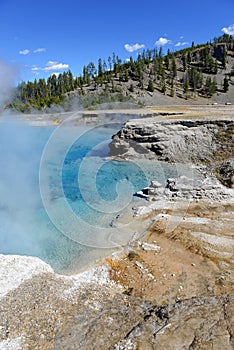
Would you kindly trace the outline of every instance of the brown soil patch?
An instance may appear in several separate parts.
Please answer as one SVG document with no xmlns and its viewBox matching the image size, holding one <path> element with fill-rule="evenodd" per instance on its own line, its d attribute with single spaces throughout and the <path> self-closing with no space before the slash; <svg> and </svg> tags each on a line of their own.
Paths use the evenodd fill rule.
<svg viewBox="0 0 234 350">
<path fill-rule="evenodd" d="M 168 217 L 161 218 L 153 223 L 146 237 L 142 241 L 154 244 L 161 247 L 159 252 L 151 250 L 147 251 L 142 249 L 136 244 L 132 246 L 130 252 L 120 260 L 109 261 L 112 268 L 112 279 L 116 281 L 125 287 L 125 293 L 137 297 L 152 301 L 158 304 L 169 304 L 179 300 L 195 297 L 211 296 L 226 293 L 233 293 L 234 289 L 234 265 L 233 246 L 226 246 L 226 239 L 234 239 L 234 233 L 233 225 L 234 215 L 234 204 L 224 204 L 192 203 L 187 210 L 186 216 L 183 221 L 183 213 L 178 209 L 163 211 L 168 215 L 177 217 L 181 214 L 182 219 L 173 231 L 167 230 L 167 223 Z M 210 244 L 209 240 L 202 239 L 198 236 L 194 236 L 192 232 L 200 233 L 205 237 L 212 238 L 215 244 Z"/>
</svg>

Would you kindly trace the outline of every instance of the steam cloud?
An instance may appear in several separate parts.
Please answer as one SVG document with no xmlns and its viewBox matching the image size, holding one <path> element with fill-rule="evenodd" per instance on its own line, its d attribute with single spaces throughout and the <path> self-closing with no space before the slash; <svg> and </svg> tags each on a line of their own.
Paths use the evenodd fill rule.
<svg viewBox="0 0 234 350">
<path fill-rule="evenodd" d="M 6 63 L 2 61 L 0 61 L 0 111 L 4 105 L 4 103 L 8 100 L 11 95 L 12 90 L 14 82 L 17 72 L 15 67 Z"/>
<path fill-rule="evenodd" d="M 1 223 L 0 234 L 0 242 L 1 252 L 6 253 L 14 253 L 22 251 L 29 253 L 36 252 L 37 247 L 33 247 L 32 238 L 34 233 L 35 227 L 33 219 L 34 211 L 40 204 L 39 190 L 37 181 L 40 156 L 42 149 L 42 144 L 34 141 L 39 138 L 38 129 L 27 126 L 22 122 L 17 121 L 8 116 L 7 119 L 2 120 L 0 124 L 0 167 L 1 171 L 0 176 L 0 219 Z"/>
<path fill-rule="evenodd" d="M 0 60 L 0 155 L 0 220 L 1 224 L 0 229 L 0 253 L 13 253 L 20 252 L 22 247 L 25 253 L 34 251 L 36 252 L 37 247 L 32 248 L 33 244 L 31 240 L 34 228 L 33 219 L 33 211 L 40 203 L 39 189 L 37 184 L 39 164 L 42 148 L 44 145 L 42 139 L 39 134 L 39 130 L 31 127 L 27 125 L 14 115 L 14 118 L 12 113 L 4 111 L 5 104 L 9 101 L 17 74 L 17 70 L 14 66 Z"/>
</svg>

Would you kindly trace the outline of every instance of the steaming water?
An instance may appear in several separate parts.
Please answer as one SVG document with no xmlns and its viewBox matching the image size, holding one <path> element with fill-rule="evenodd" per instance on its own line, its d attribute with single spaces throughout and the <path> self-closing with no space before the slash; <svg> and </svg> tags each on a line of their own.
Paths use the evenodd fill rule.
<svg viewBox="0 0 234 350">
<path fill-rule="evenodd" d="M 37 256 L 47 262 L 58 272 L 79 270 L 98 257 L 107 254 L 110 250 L 95 248 L 98 238 L 92 232 L 90 245 L 95 245 L 92 247 L 82 244 L 90 233 L 85 231 L 82 227 L 75 227 L 79 238 L 77 243 L 59 231 L 55 226 L 45 209 L 40 194 L 39 182 L 40 164 L 42 153 L 47 141 L 54 131 L 54 126 L 35 127 L 14 122 L 1 122 L 0 127 L 0 146 L 1 154 L 0 165 L 1 169 L 0 178 L 0 253 Z M 139 163 L 113 161 L 107 161 L 108 147 L 111 137 L 121 126 L 113 125 L 92 128 L 86 132 L 88 126 L 67 127 L 57 141 L 58 146 L 46 165 L 49 173 L 50 185 L 50 200 L 57 210 L 61 210 L 62 197 L 66 198 L 68 205 L 77 216 L 93 227 L 108 228 L 115 217 L 122 214 L 121 210 L 110 213 L 113 201 L 119 196 L 124 199 L 126 187 L 115 187 L 121 181 L 130 182 L 132 186 L 130 196 L 131 205 L 138 203 L 144 204 L 144 200 L 140 200 L 133 197 L 133 193 L 148 185 L 150 179 L 156 179 L 164 184 L 168 177 L 177 176 L 177 169 L 172 165 L 163 165 L 159 163 L 146 161 Z M 60 157 L 60 150 L 78 129 L 85 133 L 79 139 L 70 146 L 66 154 L 61 173 L 55 158 Z M 100 210 L 96 209 L 101 199 L 107 205 Z M 89 164 L 82 167 L 83 159 L 90 160 Z M 98 164 L 99 169 L 95 175 L 91 174 Z M 58 189 L 61 182 L 62 182 L 63 194 Z M 96 176 L 94 189 L 92 180 L 93 176 Z"/>
</svg>

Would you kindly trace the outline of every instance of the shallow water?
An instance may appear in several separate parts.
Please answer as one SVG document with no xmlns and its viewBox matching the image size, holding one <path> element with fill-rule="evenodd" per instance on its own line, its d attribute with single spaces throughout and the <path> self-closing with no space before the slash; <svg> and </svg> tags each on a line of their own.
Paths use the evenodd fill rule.
<svg viewBox="0 0 234 350">
<path fill-rule="evenodd" d="M 38 256 L 49 264 L 58 272 L 70 272 L 82 269 L 93 261 L 107 254 L 120 244 L 128 243 L 128 228 L 116 229 L 111 226 L 113 219 L 125 213 L 127 208 L 138 203 L 144 204 L 144 200 L 137 199 L 132 195 L 137 191 L 149 185 L 151 178 L 165 184 L 167 178 L 192 171 L 188 168 L 158 162 L 146 161 L 122 162 L 108 159 L 108 144 L 113 134 L 120 128 L 120 124 L 107 123 L 100 125 L 66 125 L 58 130 L 53 127 L 34 127 L 13 121 L 1 123 L 0 128 L 1 171 L 0 176 L 0 253 Z"/>
</svg>

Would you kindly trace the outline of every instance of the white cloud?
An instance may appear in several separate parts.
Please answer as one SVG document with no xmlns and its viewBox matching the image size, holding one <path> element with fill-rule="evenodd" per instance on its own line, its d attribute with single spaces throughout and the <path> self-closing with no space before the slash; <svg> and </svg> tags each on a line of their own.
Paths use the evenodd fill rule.
<svg viewBox="0 0 234 350">
<path fill-rule="evenodd" d="M 44 48 L 38 48 L 34 50 L 33 53 L 39 53 L 44 52 L 47 50 Z"/>
<path fill-rule="evenodd" d="M 47 61 L 46 67 L 42 69 L 46 72 L 51 71 L 55 70 L 54 71 L 60 70 L 67 69 L 69 68 L 69 65 L 68 64 L 60 63 L 56 61 L 49 61 L 48 63 Z"/>
<path fill-rule="evenodd" d="M 34 72 L 40 70 L 41 70 L 43 69 L 36 66 L 33 66 L 31 70 Z"/>
<path fill-rule="evenodd" d="M 187 42 L 178 42 L 174 45 L 177 47 L 185 46 L 186 45 L 190 43 Z"/>
<path fill-rule="evenodd" d="M 156 46 L 163 46 L 167 44 L 171 44 L 172 42 L 172 41 L 164 37 L 160 37 L 155 43 Z"/>
<path fill-rule="evenodd" d="M 30 52 L 30 50 L 26 49 L 22 50 L 21 51 L 20 49 L 19 54 L 24 55 L 28 55 Z"/>
<path fill-rule="evenodd" d="M 29 49 L 23 49 L 25 50 L 21 50 L 20 49 L 19 54 L 23 55 L 27 55 L 31 52 L 30 51 Z M 47 50 L 44 48 L 38 48 L 34 50 L 33 49 L 33 53 L 39 53 L 44 52 Z"/>
<path fill-rule="evenodd" d="M 129 45 L 131 44 L 126 44 L 124 45 L 125 49 L 129 52 L 133 52 L 146 47 L 145 46 L 144 44 L 140 44 L 136 43 L 137 44 Z"/>
<path fill-rule="evenodd" d="M 225 34 L 234 35 L 234 24 L 231 25 L 227 26 L 229 27 L 225 27 L 221 29 Z"/>
<path fill-rule="evenodd" d="M 40 71 L 49 72 L 53 71 L 57 71 L 64 70 L 69 68 L 69 64 L 60 63 L 56 61 L 48 61 L 45 67 L 39 67 L 35 65 L 33 65 L 31 69 L 33 73 Z M 53 74 L 55 74 L 54 72 Z"/>
</svg>

